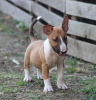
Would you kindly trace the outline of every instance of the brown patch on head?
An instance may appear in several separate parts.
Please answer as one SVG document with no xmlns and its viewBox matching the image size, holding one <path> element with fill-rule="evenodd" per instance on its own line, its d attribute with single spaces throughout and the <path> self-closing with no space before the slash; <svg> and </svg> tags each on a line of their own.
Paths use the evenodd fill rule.
<svg viewBox="0 0 96 100">
<path fill-rule="evenodd" d="M 49 25 L 47 25 L 43 27 L 43 30 L 46 35 L 50 35 L 51 34 L 53 30 L 53 26 Z"/>
<path fill-rule="evenodd" d="M 68 39 L 64 40 L 67 36 L 66 32 L 64 31 L 63 30 L 61 27 L 53 27 L 53 29 L 52 33 L 48 36 L 49 40 L 51 46 L 56 46 L 60 44 L 61 43 L 60 36 L 64 41 L 66 44 L 67 42 L 67 40 Z"/>
</svg>

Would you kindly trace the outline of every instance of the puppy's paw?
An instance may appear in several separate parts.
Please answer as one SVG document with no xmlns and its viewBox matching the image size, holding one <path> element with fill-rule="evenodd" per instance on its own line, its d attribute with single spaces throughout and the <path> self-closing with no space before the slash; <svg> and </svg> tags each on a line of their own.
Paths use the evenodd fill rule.
<svg viewBox="0 0 96 100">
<path fill-rule="evenodd" d="M 53 90 L 49 77 L 48 79 L 44 80 L 44 86 L 45 84 L 43 92 L 48 92 L 53 91 Z"/>
<path fill-rule="evenodd" d="M 62 82 L 63 83 L 57 83 L 58 88 L 66 90 L 67 89 L 69 88 Z"/>
<path fill-rule="evenodd" d="M 52 87 L 53 86 L 45 86 L 43 92 L 49 92 L 54 91 Z"/>
<path fill-rule="evenodd" d="M 30 76 L 27 77 L 26 78 L 25 76 L 24 81 L 31 82 L 32 80 Z"/>
</svg>

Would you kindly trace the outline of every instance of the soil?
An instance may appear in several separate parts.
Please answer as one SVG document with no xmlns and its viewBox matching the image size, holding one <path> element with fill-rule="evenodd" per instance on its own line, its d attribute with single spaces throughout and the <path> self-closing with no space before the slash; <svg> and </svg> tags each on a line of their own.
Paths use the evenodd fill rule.
<svg viewBox="0 0 96 100">
<path fill-rule="evenodd" d="M 43 80 L 37 80 L 36 77 L 36 69 L 33 67 L 31 67 L 31 75 L 33 78 L 33 82 L 28 83 L 24 82 L 26 83 L 23 82 L 24 72 L 23 66 L 24 60 L 23 62 L 24 56 L 24 52 L 25 54 L 26 49 L 30 42 L 29 33 L 28 35 L 28 30 L 21 30 L 16 27 L 16 22 L 15 24 L 12 18 L 6 18 L 7 15 L 0 12 L 0 25 L 2 25 L 5 23 L 13 30 L 11 35 L 7 33 L 11 32 L 9 30 L 5 31 L 4 29 L 0 28 L 0 75 L 2 76 L 0 79 L 0 87 L 2 88 L 0 91 L 0 99 L 3 100 L 86 100 L 96 100 L 96 96 L 92 97 L 92 96 L 87 97 L 89 94 L 85 92 L 79 91 L 80 90 L 87 86 L 85 85 L 80 83 L 82 79 L 83 80 L 89 78 L 89 79 L 94 78 L 96 84 L 96 66 L 87 62 L 81 61 L 77 59 L 75 60 L 77 61 L 75 62 L 71 59 L 73 61 L 73 65 L 71 64 L 70 60 L 70 56 L 66 56 L 65 59 L 65 65 L 64 78 L 65 84 L 69 87 L 68 90 L 62 90 L 57 88 L 56 84 L 57 72 L 56 68 L 50 71 L 51 76 L 50 74 L 52 84 L 54 91 L 54 92 L 47 93 L 43 93 L 43 89 L 44 83 L 43 85 Z M 72 66 L 74 65 L 75 67 L 77 66 L 79 67 L 79 71 L 77 70 L 69 72 L 66 70 L 68 66 Z M 20 64 L 17 64 L 12 61 L 12 59 L 18 60 Z M 14 90 L 9 90 L 5 91 L 5 88 L 9 88 Z M 69 65 L 68 63 L 69 61 Z M 80 71 L 81 69 L 81 73 Z M 13 74 L 14 72 L 14 76 Z M 19 87 L 18 85 L 19 83 Z M 76 65 L 75 64 L 76 62 Z M 88 83 L 89 85 L 89 82 Z"/>
</svg>

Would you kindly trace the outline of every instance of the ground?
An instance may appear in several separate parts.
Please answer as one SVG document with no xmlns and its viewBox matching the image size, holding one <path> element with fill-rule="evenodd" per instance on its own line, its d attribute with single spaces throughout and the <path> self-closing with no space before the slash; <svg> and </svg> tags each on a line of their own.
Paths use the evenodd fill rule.
<svg viewBox="0 0 96 100">
<path fill-rule="evenodd" d="M 24 61 L 23 62 L 24 57 L 24 54 L 28 45 L 30 42 L 30 40 L 28 32 L 28 27 L 25 27 L 23 21 L 22 23 L 18 21 L 14 20 L 9 16 L 0 12 L 0 100 L 44 100 L 96 100 L 96 65 L 87 62 L 81 61 L 83 60 L 79 59 L 66 55 L 65 60 L 64 77 L 64 81 L 67 86 L 68 86 L 68 90 L 64 90 L 58 89 L 56 85 L 57 74 L 57 70 L 55 67 L 54 69 L 50 71 L 50 76 L 54 92 L 47 93 L 43 93 L 43 89 L 44 85 L 43 80 L 38 80 L 36 76 L 36 69 L 33 67 L 31 67 L 31 76 L 33 80 L 33 81 L 28 83 L 23 81 L 24 77 L 23 65 Z M 17 62 L 18 60 L 20 64 L 14 63 L 13 60 L 14 58 Z M 37 36 L 36 36 L 37 38 L 39 37 Z"/>
</svg>

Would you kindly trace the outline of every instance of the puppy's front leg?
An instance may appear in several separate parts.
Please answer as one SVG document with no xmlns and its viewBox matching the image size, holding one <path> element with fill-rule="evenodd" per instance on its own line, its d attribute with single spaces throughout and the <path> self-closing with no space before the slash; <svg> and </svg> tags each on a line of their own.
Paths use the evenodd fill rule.
<svg viewBox="0 0 96 100">
<path fill-rule="evenodd" d="M 44 79 L 44 88 L 43 92 L 48 92 L 53 91 L 53 89 L 50 81 L 49 74 L 49 69 L 47 64 L 43 64 L 42 66 L 42 70 Z"/>
<path fill-rule="evenodd" d="M 57 83 L 58 88 L 64 89 L 68 89 L 68 87 L 64 84 L 63 79 L 63 72 L 64 66 L 63 68 L 64 64 L 62 63 L 61 63 L 57 65 L 58 72 L 58 76 Z"/>
</svg>

